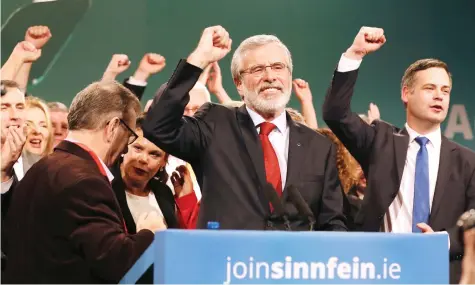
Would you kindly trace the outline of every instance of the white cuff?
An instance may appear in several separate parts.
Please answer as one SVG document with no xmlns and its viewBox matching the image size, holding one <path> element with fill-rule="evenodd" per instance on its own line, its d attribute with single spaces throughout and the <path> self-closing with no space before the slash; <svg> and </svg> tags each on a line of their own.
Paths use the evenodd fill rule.
<svg viewBox="0 0 475 285">
<path fill-rule="evenodd" d="M 355 70 L 356 70 L 360 67 L 362 60 L 357 60 L 351 59 L 347 57 L 342 54 L 337 69 L 338 72 L 349 72 Z"/>
<path fill-rule="evenodd" d="M 3 194 L 7 193 L 10 189 L 13 183 L 13 175 L 8 181 L 2 182 L 1 183 L 1 194 Z"/>
<path fill-rule="evenodd" d="M 130 85 L 140 86 L 144 87 L 147 86 L 147 82 L 145 81 L 140 80 L 136 79 L 132 76 L 130 76 L 127 81 L 127 83 L 132 84 Z"/>
</svg>

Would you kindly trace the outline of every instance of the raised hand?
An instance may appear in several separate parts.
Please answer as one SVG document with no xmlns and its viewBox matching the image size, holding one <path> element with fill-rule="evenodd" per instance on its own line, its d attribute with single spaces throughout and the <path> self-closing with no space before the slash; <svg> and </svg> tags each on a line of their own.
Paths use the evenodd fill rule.
<svg viewBox="0 0 475 285">
<path fill-rule="evenodd" d="M 22 41 L 16 45 L 12 53 L 12 56 L 19 59 L 19 61 L 24 62 L 22 63 L 27 63 L 36 61 L 41 55 L 41 50 L 36 48 L 32 43 L 26 41 Z"/>
<path fill-rule="evenodd" d="M 146 82 L 148 78 L 152 75 L 157 73 L 163 70 L 166 65 L 166 62 L 165 57 L 155 53 L 148 53 L 144 55 L 144 56 L 141 60 L 137 69 L 133 77 L 138 80 L 144 81 Z"/>
<path fill-rule="evenodd" d="M 373 103 L 370 103 L 368 113 L 368 119 L 370 124 L 375 120 L 380 120 L 380 113 L 379 109 L 377 105 Z"/>
<path fill-rule="evenodd" d="M 308 82 L 307 82 L 302 79 L 295 79 L 293 82 L 293 88 L 296 95 L 300 102 L 312 102 L 312 96 L 310 88 Z"/>
<path fill-rule="evenodd" d="M 48 27 L 46 26 L 33 26 L 27 29 L 25 36 L 25 41 L 32 43 L 37 49 L 41 49 L 50 39 L 52 35 Z"/>
<path fill-rule="evenodd" d="M 111 59 L 103 75 L 103 76 L 102 80 L 115 80 L 116 76 L 128 69 L 131 63 L 127 55 L 123 54 L 114 54 Z"/>
<path fill-rule="evenodd" d="M 386 41 L 386 38 L 384 34 L 384 30 L 380 28 L 368 27 L 362 27 L 356 36 L 353 43 L 344 55 L 352 59 L 361 60 L 365 55 L 373 52 L 377 50 L 383 46 Z"/>
<path fill-rule="evenodd" d="M 207 66 L 212 62 L 219 61 L 230 52 L 231 48 L 232 41 L 227 31 L 223 27 L 219 26 L 207 27 L 203 32 L 197 47 L 190 55 L 187 60 L 189 63 L 194 65 L 203 69 Z"/>
<path fill-rule="evenodd" d="M 5 141 L 3 143 L 1 147 L 1 157 L 2 161 L 1 172 L 1 176 L 2 183 L 6 181 L 10 178 L 12 174 L 13 166 L 19 158 L 21 154 L 26 141 L 25 131 L 24 128 L 16 126 L 11 126 L 2 130 L 2 136 Z"/>
<path fill-rule="evenodd" d="M 190 172 L 189 171 L 184 164 L 176 168 L 176 172 L 175 170 L 170 178 L 173 185 L 175 191 L 175 195 L 179 198 L 187 195 L 193 192 L 193 184 Z"/>
</svg>

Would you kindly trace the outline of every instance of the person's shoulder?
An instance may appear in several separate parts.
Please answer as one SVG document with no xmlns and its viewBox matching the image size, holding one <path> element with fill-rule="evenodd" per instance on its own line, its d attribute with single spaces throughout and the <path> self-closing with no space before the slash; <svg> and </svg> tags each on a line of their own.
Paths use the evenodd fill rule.
<svg viewBox="0 0 475 285">
<path fill-rule="evenodd" d="M 468 161 L 475 167 L 475 151 L 454 141 L 449 139 L 444 136 L 443 137 L 443 142 L 447 143 L 450 148 L 459 152 L 461 158 Z"/>
</svg>

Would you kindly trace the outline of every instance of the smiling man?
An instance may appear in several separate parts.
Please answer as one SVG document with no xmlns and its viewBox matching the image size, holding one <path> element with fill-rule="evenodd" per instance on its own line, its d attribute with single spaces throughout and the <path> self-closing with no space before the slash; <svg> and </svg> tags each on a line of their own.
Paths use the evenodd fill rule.
<svg viewBox="0 0 475 285">
<path fill-rule="evenodd" d="M 449 236 L 451 267 L 451 283 L 457 283 L 460 275 L 460 265 L 463 249 L 457 238 L 456 222 L 462 213 L 469 209 L 475 208 L 475 153 L 449 140 L 441 134 L 440 126 L 447 116 L 452 88 L 452 80 L 447 64 L 437 59 L 424 59 L 416 61 L 408 67 L 402 79 L 401 88 L 401 99 L 406 109 L 406 123 L 403 129 L 399 129 L 382 121 L 376 120 L 370 126 L 349 109 L 360 65 L 364 56 L 379 49 L 386 41 L 384 31 L 379 28 L 362 27 L 350 48 L 342 55 L 323 106 L 323 118 L 327 124 L 348 149 L 361 165 L 367 178 L 364 201 L 362 208 L 355 222 L 360 231 L 380 231 L 399 233 L 420 233 L 447 232 Z"/>
<path fill-rule="evenodd" d="M 251 37 L 243 41 L 234 53 L 231 65 L 232 75 L 239 94 L 244 97 L 245 103 L 242 107 L 231 107 L 210 103 L 204 104 L 193 117 L 183 116 L 183 112 L 190 99 L 189 94 L 207 64 L 220 60 L 231 50 L 231 40 L 227 32 L 220 26 L 206 28 L 197 47 L 186 60 L 181 60 L 161 96 L 156 97 L 148 113 L 144 128 L 145 136 L 167 152 L 191 163 L 202 191 L 201 205 L 197 227 L 205 229 L 208 221 L 219 221 L 222 229 L 245 229 L 262 230 L 268 226 L 268 219 L 272 212 L 265 190 L 266 183 L 271 183 L 289 213 L 292 230 L 309 230 L 308 221 L 299 220 L 296 209 L 288 199 L 287 186 L 297 186 L 316 219 L 315 228 L 319 230 L 346 230 L 341 190 L 335 163 L 335 148 L 330 141 L 312 130 L 292 120 L 284 110 L 291 96 L 292 80 L 292 60 L 288 48 L 275 36 L 261 35 Z"/>
</svg>

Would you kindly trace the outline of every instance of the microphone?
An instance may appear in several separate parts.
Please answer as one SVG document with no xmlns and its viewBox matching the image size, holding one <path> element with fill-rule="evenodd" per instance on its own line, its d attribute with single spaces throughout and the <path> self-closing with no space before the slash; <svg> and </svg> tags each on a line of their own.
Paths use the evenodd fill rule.
<svg viewBox="0 0 475 285">
<path fill-rule="evenodd" d="M 296 207 L 300 215 L 301 215 L 307 218 L 309 222 L 310 227 L 309 231 L 313 231 L 316 223 L 316 221 L 315 217 L 310 208 L 302 196 L 300 192 L 296 186 L 290 185 L 289 185 L 286 190 L 288 192 L 290 199 Z"/>
<path fill-rule="evenodd" d="M 264 186 L 264 191 L 267 198 L 270 202 L 277 216 L 282 218 L 284 222 L 285 229 L 288 231 L 291 231 L 291 228 L 289 219 L 288 214 L 283 205 L 274 188 L 271 183 L 266 183 Z"/>
</svg>

